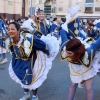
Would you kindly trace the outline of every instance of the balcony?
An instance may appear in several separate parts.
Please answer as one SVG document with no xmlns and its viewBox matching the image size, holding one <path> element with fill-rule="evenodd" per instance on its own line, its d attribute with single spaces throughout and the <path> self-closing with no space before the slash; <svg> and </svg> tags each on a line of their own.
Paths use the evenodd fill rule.
<svg viewBox="0 0 100 100">
<path fill-rule="evenodd" d="M 85 7 L 85 12 L 83 13 L 91 13 L 89 14 L 93 13 L 93 7 Z"/>
<path fill-rule="evenodd" d="M 83 13 L 91 14 L 94 12 L 92 11 L 86 11 Z"/>
<path fill-rule="evenodd" d="M 85 3 L 85 7 L 94 7 L 94 3 Z"/>
</svg>

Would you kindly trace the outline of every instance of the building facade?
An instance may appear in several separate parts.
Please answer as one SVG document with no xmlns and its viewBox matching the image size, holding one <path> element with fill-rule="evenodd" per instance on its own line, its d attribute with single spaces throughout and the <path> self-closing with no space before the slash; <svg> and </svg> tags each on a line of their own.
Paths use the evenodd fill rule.
<svg viewBox="0 0 100 100">
<path fill-rule="evenodd" d="M 56 7 L 54 8 L 56 9 L 54 13 L 56 13 L 58 15 L 66 15 L 68 12 L 68 8 L 75 6 L 80 6 L 79 14 L 82 15 L 92 15 L 90 14 L 97 16 L 99 15 L 100 11 L 100 0 L 52 0 L 53 2 L 52 1 L 52 6 L 55 6 L 53 7 L 52 8 Z"/>
<path fill-rule="evenodd" d="M 34 1 L 34 2 L 38 1 L 37 2 L 42 2 L 43 3 L 44 1 L 44 6 L 46 4 L 47 5 L 51 5 L 51 15 L 54 14 L 58 15 L 59 16 L 65 16 L 68 12 L 68 8 L 75 6 L 80 6 L 79 14 L 82 16 L 89 16 L 87 15 L 91 16 L 92 13 L 92 16 L 99 16 L 100 10 L 100 0 L 44 0 L 46 1 L 42 0 L 37 0 L 39 1 L 35 0 Z M 35 5 L 37 4 L 35 3 L 34 3 Z M 39 7 L 39 3 L 38 4 Z"/>
<path fill-rule="evenodd" d="M 27 17 L 29 13 L 29 0 L 0 0 L 0 15 L 1 15 L 5 18 L 7 18 L 7 20 L 15 19 L 15 20 L 21 17 Z"/>
<path fill-rule="evenodd" d="M 36 14 L 35 13 L 36 11 L 38 7 L 39 7 L 44 10 L 45 10 L 45 13 L 50 13 L 51 11 L 51 15 L 54 14 L 58 15 L 59 16 L 65 16 L 68 12 L 68 8 L 72 7 L 77 5 L 81 7 L 81 8 L 79 12 L 80 15 L 84 16 L 89 15 L 91 16 L 91 14 L 96 16 L 99 16 L 100 10 L 100 0 L 0 0 L 0 15 L 4 16 L 2 17 L 9 19 L 7 20 L 12 19 L 17 19 L 21 17 L 28 17 L 28 15 Z"/>
</svg>

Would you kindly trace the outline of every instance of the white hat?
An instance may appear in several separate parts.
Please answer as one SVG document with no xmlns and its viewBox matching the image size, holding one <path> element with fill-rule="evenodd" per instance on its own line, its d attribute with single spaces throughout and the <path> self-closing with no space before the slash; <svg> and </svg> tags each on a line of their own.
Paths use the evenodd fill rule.
<svg viewBox="0 0 100 100">
<path fill-rule="evenodd" d="M 69 14 L 72 16 L 76 15 L 80 9 L 80 6 L 74 6 L 76 7 L 72 7 L 68 9 Z"/>
<path fill-rule="evenodd" d="M 73 16 L 75 15 L 79 12 L 77 11 L 81 8 L 78 6 L 75 7 L 72 7 L 68 9 L 69 13 L 69 14 L 66 15 L 66 22 L 61 26 L 64 30 L 68 32 L 68 27 L 67 26 L 68 22 L 71 22 L 69 21 L 74 20 L 72 19 L 77 16 Z"/>
</svg>

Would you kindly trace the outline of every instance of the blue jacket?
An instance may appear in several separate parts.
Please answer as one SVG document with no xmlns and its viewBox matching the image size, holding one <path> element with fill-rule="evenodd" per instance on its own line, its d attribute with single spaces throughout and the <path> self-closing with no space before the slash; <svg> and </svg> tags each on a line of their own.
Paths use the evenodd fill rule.
<svg viewBox="0 0 100 100">
<path fill-rule="evenodd" d="M 6 48 L 6 45 L 4 41 L 5 37 L 7 37 L 7 30 L 5 25 L 3 21 L 0 19 L 0 45 L 1 47 Z"/>
<path fill-rule="evenodd" d="M 39 37 L 34 36 L 31 34 L 26 34 L 24 33 L 22 37 L 22 38 L 21 42 L 22 41 L 20 45 L 20 47 L 11 40 L 13 39 L 10 39 L 9 44 L 10 44 L 9 47 L 12 54 L 12 67 L 16 76 L 19 78 L 24 85 L 30 85 L 32 82 L 33 75 L 32 70 L 34 66 L 34 63 L 36 59 L 36 50 L 38 50 L 42 51 L 48 55 L 49 55 L 49 53 L 48 49 L 46 45 L 46 43 L 45 43 L 38 38 Z"/>
<path fill-rule="evenodd" d="M 86 49 L 84 56 L 85 55 L 81 60 L 80 58 L 80 62 L 74 62 L 69 59 L 66 55 L 66 46 L 68 41 L 64 42 L 61 47 L 60 54 L 61 56 L 61 60 L 66 60 L 70 62 L 75 64 L 79 64 L 83 65 L 87 67 L 91 67 L 91 64 L 97 51 L 100 49 L 100 36 L 95 42 L 94 40 L 90 38 L 84 43 L 83 44 L 85 45 L 85 49 Z M 92 44 L 89 43 L 90 41 L 91 43 Z M 88 46 L 87 47 L 87 45 L 88 45 Z"/>
</svg>

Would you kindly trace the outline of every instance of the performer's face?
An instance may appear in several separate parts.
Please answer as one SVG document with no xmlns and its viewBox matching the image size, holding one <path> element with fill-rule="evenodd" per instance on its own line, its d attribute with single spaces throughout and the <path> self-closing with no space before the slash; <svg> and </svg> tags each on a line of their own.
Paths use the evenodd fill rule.
<svg viewBox="0 0 100 100">
<path fill-rule="evenodd" d="M 8 34 L 10 38 L 15 38 L 18 34 L 18 32 L 14 24 L 10 24 L 8 27 Z"/>
<path fill-rule="evenodd" d="M 42 11 L 38 13 L 38 17 L 40 21 L 43 21 L 45 17 L 44 14 L 44 12 Z"/>
<path fill-rule="evenodd" d="M 70 51 L 66 51 L 67 57 L 72 58 L 73 58 L 74 54 L 74 53 Z"/>
</svg>

